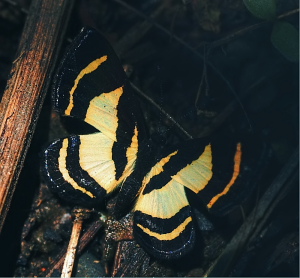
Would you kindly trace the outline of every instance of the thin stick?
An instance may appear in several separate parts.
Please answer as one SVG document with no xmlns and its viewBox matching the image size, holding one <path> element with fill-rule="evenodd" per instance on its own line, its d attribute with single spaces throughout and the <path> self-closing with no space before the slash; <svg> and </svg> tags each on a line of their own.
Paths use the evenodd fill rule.
<svg viewBox="0 0 300 278">
<path fill-rule="evenodd" d="M 74 221 L 71 235 L 66 255 L 62 271 L 61 277 L 63 278 L 67 278 L 71 277 L 73 269 L 76 253 L 78 243 L 80 234 L 81 233 L 83 220 L 81 219 L 76 218 Z"/>
<path fill-rule="evenodd" d="M 82 229 L 83 220 L 88 218 L 90 215 L 90 210 L 81 208 L 75 208 L 73 211 L 75 218 L 73 224 L 72 232 L 71 235 L 68 247 L 66 254 L 64 263 L 61 276 L 63 278 L 67 278 L 71 277 L 73 269 L 76 253 L 79 240 L 79 237 L 81 233 Z"/>
<path fill-rule="evenodd" d="M 87 229 L 81 237 L 79 241 L 78 249 L 77 250 L 77 254 L 81 254 L 81 253 L 86 246 L 88 244 L 89 244 L 94 237 L 97 232 L 103 227 L 103 220 L 97 220 Z M 56 270 L 60 271 L 62 268 L 65 256 L 67 252 L 66 248 L 65 247 L 55 259 L 53 263 L 49 269 L 48 273 L 39 275 L 39 276 L 52 277 L 54 271 Z"/>
</svg>

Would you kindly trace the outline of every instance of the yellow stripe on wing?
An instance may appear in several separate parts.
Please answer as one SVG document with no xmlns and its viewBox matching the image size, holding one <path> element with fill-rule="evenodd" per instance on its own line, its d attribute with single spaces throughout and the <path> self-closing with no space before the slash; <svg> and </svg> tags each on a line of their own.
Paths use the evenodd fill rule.
<svg viewBox="0 0 300 278">
<path fill-rule="evenodd" d="M 84 188 L 78 185 L 76 181 L 70 176 L 68 170 L 67 171 L 66 159 L 68 154 L 67 152 L 68 144 L 68 140 L 67 138 L 63 140 L 63 144 L 61 149 L 60 149 L 58 161 L 59 167 L 59 169 L 65 181 L 72 185 L 73 188 L 79 190 L 83 193 L 88 195 L 89 197 L 94 198 L 96 197 L 89 191 L 88 191 Z"/>
<path fill-rule="evenodd" d="M 154 176 L 158 175 L 163 172 L 163 166 L 169 162 L 170 158 L 178 153 L 178 151 L 174 151 L 174 152 L 163 158 L 153 166 L 149 172 L 145 177 L 142 182 L 143 188 L 145 187 Z"/>
<path fill-rule="evenodd" d="M 69 104 L 65 111 L 65 115 L 70 115 L 72 108 L 73 110 L 74 104 L 74 93 L 80 81 L 85 75 L 90 73 L 96 70 L 101 64 L 107 60 L 107 56 L 103 56 L 93 61 L 86 67 L 82 70 L 81 71 L 75 80 L 72 88 L 70 91 L 70 95 Z"/>
<path fill-rule="evenodd" d="M 178 237 L 185 229 L 188 224 L 192 221 L 192 217 L 190 215 L 189 217 L 185 219 L 185 221 L 181 223 L 178 227 L 173 230 L 172 232 L 164 234 L 160 234 L 152 231 L 149 229 L 144 227 L 140 224 L 137 224 L 138 227 L 143 230 L 143 232 L 150 236 L 154 237 L 159 240 L 172 240 Z"/>
</svg>

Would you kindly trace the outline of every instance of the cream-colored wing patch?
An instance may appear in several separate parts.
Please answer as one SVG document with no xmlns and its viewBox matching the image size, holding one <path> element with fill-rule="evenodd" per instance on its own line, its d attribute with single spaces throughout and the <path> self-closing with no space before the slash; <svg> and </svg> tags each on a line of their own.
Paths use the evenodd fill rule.
<svg viewBox="0 0 300 278">
<path fill-rule="evenodd" d="M 172 179 L 183 185 L 191 190 L 196 193 L 200 191 L 205 188 L 209 181 L 212 177 L 213 172 L 212 171 L 212 155 L 211 146 L 210 144 L 205 147 L 203 153 L 199 157 L 199 158 L 195 160 L 177 173 L 176 175 L 172 176 Z"/>
<path fill-rule="evenodd" d="M 128 158 L 128 162 L 125 168 L 121 177 L 116 181 L 116 169 L 115 164 L 112 158 L 112 150 L 114 141 L 109 138 L 103 133 L 97 133 L 86 135 L 81 135 L 80 138 L 81 143 L 79 149 L 80 164 L 81 168 L 88 172 L 91 177 L 109 193 L 116 189 L 133 171 L 135 163 L 137 152 L 137 148 L 135 148 L 137 137 L 137 128 L 136 132 L 132 139 L 132 144 L 127 150 L 127 155 L 131 154 Z"/>
<path fill-rule="evenodd" d="M 119 87 L 113 91 L 107 93 L 103 93 L 96 97 L 91 100 L 86 114 L 85 121 L 101 131 L 112 140 L 116 141 L 116 132 L 118 125 L 117 108 L 120 98 L 123 93 L 123 87 Z"/>
<path fill-rule="evenodd" d="M 152 191 L 146 194 L 140 194 L 135 206 L 134 211 L 138 210 L 153 217 L 157 217 L 162 219 L 169 218 L 173 216 L 177 213 L 184 207 L 189 205 L 184 189 L 183 185 L 182 185 L 174 180 L 172 180 L 163 187 L 159 189 L 152 190 Z"/>
<path fill-rule="evenodd" d="M 79 148 L 79 152 L 80 164 L 81 168 L 88 172 L 89 175 L 101 186 L 109 193 L 118 186 L 115 178 L 116 172 L 114 161 L 112 159 L 112 148 L 114 141 L 109 138 L 102 133 L 94 133 L 96 134 L 85 135 L 81 135 L 80 138 L 81 143 Z"/>
</svg>

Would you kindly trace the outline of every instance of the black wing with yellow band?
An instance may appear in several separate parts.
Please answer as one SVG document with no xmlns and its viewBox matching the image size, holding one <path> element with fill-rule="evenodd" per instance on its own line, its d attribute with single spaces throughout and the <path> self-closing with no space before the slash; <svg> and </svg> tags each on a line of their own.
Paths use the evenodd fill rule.
<svg viewBox="0 0 300 278">
<path fill-rule="evenodd" d="M 192 211 L 185 190 L 190 190 L 199 196 L 209 211 L 220 214 L 230 210 L 239 200 L 240 193 L 246 185 L 241 182 L 241 177 L 248 167 L 244 162 L 246 156 L 240 143 L 227 143 L 221 146 L 212 140 L 197 139 L 188 141 L 168 151 L 155 150 L 150 140 L 147 139 L 142 114 L 129 85 L 126 76 L 116 55 L 106 40 L 96 30 L 84 29 L 70 46 L 58 70 L 55 81 L 53 98 L 55 109 L 62 115 L 74 117 L 82 120 L 96 128 L 98 132 L 85 135 L 74 135 L 54 141 L 45 151 L 43 173 L 51 189 L 67 200 L 87 206 L 97 206 L 111 192 L 119 187 L 115 211 L 124 210 L 129 204 L 133 204 L 134 220 L 134 234 L 137 241 L 152 255 L 160 259 L 172 259 L 181 257 L 191 250 L 195 239 Z"/>
<path fill-rule="evenodd" d="M 224 214 L 238 204 L 241 196 L 234 198 L 232 192 L 239 191 L 243 191 L 246 184 L 241 182 L 241 172 L 247 171 L 247 166 L 242 158 L 245 154 L 248 157 L 251 153 L 242 154 L 242 147 L 241 143 L 232 143 L 228 142 L 223 146 L 216 144 L 213 140 L 209 142 L 201 139 L 196 139 L 185 142 L 175 149 L 168 155 L 162 158 L 150 171 L 145 177 L 142 183 L 142 189 L 134 208 L 134 228 L 135 238 L 148 250 L 157 257 L 163 259 L 178 258 L 185 254 L 192 248 L 195 237 L 195 233 L 192 218 L 192 212 L 185 191 L 187 188 L 198 195 L 208 210 L 220 215 Z"/>
<path fill-rule="evenodd" d="M 56 74 L 53 97 L 54 107 L 61 115 L 74 117 L 82 120 L 96 128 L 100 132 L 89 135 L 74 136 L 58 140 L 51 144 L 45 152 L 45 168 L 44 173 L 52 190 L 56 192 L 63 198 L 85 205 L 98 205 L 106 195 L 121 185 L 132 172 L 139 152 L 139 141 L 145 137 L 144 125 L 140 109 L 132 93 L 120 61 L 107 41 L 95 31 L 90 29 L 84 29 L 70 46 Z"/>
<path fill-rule="evenodd" d="M 178 258 L 189 252 L 192 247 L 195 240 L 195 231 L 192 220 L 192 212 L 185 191 L 185 187 L 190 188 L 195 191 L 207 184 L 212 175 L 211 166 L 211 144 L 204 144 L 203 140 L 192 140 L 171 151 L 168 155 L 163 156 L 151 169 L 146 175 L 142 182 L 142 188 L 135 205 L 134 210 L 134 233 L 135 237 L 142 246 L 157 258 L 164 259 Z"/>
</svg>

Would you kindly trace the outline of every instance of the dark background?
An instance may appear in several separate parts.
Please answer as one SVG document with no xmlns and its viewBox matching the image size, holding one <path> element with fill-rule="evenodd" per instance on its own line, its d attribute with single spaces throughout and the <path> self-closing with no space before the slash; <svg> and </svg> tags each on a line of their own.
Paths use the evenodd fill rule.
<svg viewBox="0 0 300 278">
<path fill-rule="evenodd" d="M 281 169 L 287 165 L 298 144 L 299 124 L 298 112 L 299 108 L 299 64 L 288 59 L 274 47 L 270 38 L 276 20 L 266 21 L 259 19 L 249 12 L 241 0 L 139 1 L 85 0 L 76 2 L 64 43 L 64 48 L 83 26 L 93 26 L 106 35 L 129 72 L 131 81 L 164 110 L 194 138 L 226 132 L 233 134 L 253 134 L 259 136 L 272 150 L 272 157 L 267 161 L 258 187 L 245 209 L 247 215 L 270 186 Z M 43 148 L 51 139 L 63 136 L 66 129 L 60 124 L 58 116 L 51 112 L 51 104 L 49 92 L 17 187 L 9 215 L 0 239 L 0 276 L 42 276 L 61 247 L 66 244 L 71 224 L 69 214 L 71 209 L 68 205 L 56 200 L 41 181 L 39 170 L 41 162 L 39 156 Z M 256 241 L 247 246 L 226 272 L 219 275 L 234 276 L 299 276 L 298 231 L 299 212 L 298 171 L 282 188 L 288 188 L 269 211 L 269 216 Z M 211 227 L 198 215 L 203 236 L 190 258 L 173 263 L 157 263 L 134 244 L 124 243 L 122 247 L 142 255 L 135 257 L 129 262 L 135 269 L 126 271 L 121 267 L 119 274 L 145 276 L 201 276 L 207 271 L 242 222 L 241 217 L 235 215 L 228 219 L 230 226 L 219 221 L 216 225 L 221 232 L 211 231 Z M 0 97 L 3 92 L 25 20 L 30 1 L 16 1 L 16 5 L 8 1 L 0 0 Z M 162 136 L 173 144 L 188 138 L 166 116 L 143 97 L 137 96 L 141 102 L 150 132 L 159 141 Z M 91 261 L 101 260 L 103 236 L 102 230 L 90 247 Z M 297 0 L 277 1 L 277 17 L 299 8 Z M 94 272 L 80 272 L 79 276 L 103 276 L 103 265 L 98 264 Z M 298 29 L 298 11 L 283 18 Z M 95 268 L 85 261 L 90 271 Z M 61 222 L 58 228 L 55 224 L 54 219 Z"/>
</svg>

